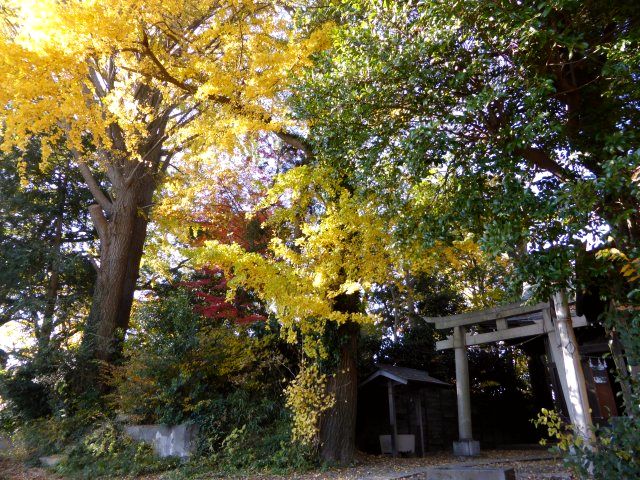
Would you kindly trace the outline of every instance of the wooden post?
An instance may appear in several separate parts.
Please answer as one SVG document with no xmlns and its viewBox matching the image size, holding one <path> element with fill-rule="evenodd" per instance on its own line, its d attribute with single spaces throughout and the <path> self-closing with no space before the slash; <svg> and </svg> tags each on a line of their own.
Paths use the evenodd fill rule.
<svg viewBox="0 0 640 480">
<path fill-rule="evenodd" d="M 397 451 L 398 445 L 397 430 L 396 413 L 394 397 L 394 388 L 392 380 L 388 380 L 388 392 L 389 414 L 389 418 L 391 430 L 391 435 L 392 455 L 394 458 L 397 457 L 398 449 Z"/>
<path fill-rule="evenodd" d="M 565 398 L 570 417 L 576 431 L 584 440 L 587 444 L 592 443 L 593 439 L 592 421 L 589 409 L 586 384 L 579 353 L 577 340 L 573 330 L 571 316 L 566 293 L 562 291 L 555 294 L 553 298 L 556 317 L 554 328 L 556 338 L 550 338 L 550 346 L 554 356 L 562 365 L 557 364 Z"/>
<path fill-rule="evenodd" d="M 623 354 L 622 347 L 618 334 L 615 330 L 608 331 L 610 337 L 609 344 L 613 359 L 619 375 L 618 382 L 620 386 L 624 402 L 624 410 L 627 415 L 633 415 L 632 408 L 632 393 L 629 372 L 629 368 Z"/>
<path fill-rule="evenodd" d="M 422 396 L 420 392 L 418 392 L 415 397 L 416 415 L 417 424 L 418 428 L 418 435 L 420 443 L 420 448 L 419 452 L 421 457 L 425 457 L 425 442 L 423 421 L 422 402 Z"/>
</svg>

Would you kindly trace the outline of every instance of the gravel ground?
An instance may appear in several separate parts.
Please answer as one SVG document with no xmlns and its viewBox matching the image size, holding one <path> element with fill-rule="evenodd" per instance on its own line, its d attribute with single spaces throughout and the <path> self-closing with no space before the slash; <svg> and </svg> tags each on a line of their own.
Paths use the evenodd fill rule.
<svg viewBox="0 0 640 480">
<path fill-rule="evenodd" d="M 431 454 L 424 458 L 403 458 L 393 459 L 389 457 L 362 455 L 358 456 L 355 467 L 330 469 L 325 471 L 317 471 L 287 476 L 260 475 L 240 477 L 245 480 L 396 480 L 402 479 L 426 480 L 425 470 L 431 467 L 450 465 L 477 465 L 483 467 L 509 467 L 515 469 L 517 480 L 568 480 L 572 478 L 563 466 L 561 460 L 554 458 L 544 450 L 491 450 L 482 452 L 479 457 L 469 458 L 455 457 L 448 453 Z"/>
<path fill-rule="evenodd" d="M 547 452 L 539 450 L 528 451 L 518 450 L 485 451 L 478 457 L 462 459 L 447 453 L 431 454 L 424 458 L 401 458 L 395 459 L 381 456 L 359 455 L 355 466 L 350 467 L 308 472 L 303 474 L 294 474 L 286 476 L 258 475 L 235 477 L 236 479 L 255 480 L 397 480 L 408 477 L 412 480 L 426 480 L 425 470 L 430 467 L 449 465 L 477 465 L 483 467 L 510 467 L 516 469 L 517 480 L 566 480 L 572 478 L 563 467 L 561 460 L 553 458 Z M 29 468 L 18 462 L 7 458 L 0 458 L 0 480 L 60 480 L 60 477 L 43 468 Z M 164 474 L 140 476 L 137 480 L 163 480 Z M 222 478 L 217 476 L 206 476 L 201 478 Z"/>
</svg>

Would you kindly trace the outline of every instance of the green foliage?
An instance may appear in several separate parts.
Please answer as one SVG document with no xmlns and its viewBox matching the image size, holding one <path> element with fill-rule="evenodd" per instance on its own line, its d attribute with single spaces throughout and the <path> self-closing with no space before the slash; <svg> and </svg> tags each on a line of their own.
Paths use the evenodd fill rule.
<svg viewBox="0 0 640 480">
<path fill-rule="evenodd" d="M 308 469 L 313 463 L 313 452 L 302 445 L 292 440 L 292 416 L 284 407 L 282 398 L 270 399 L 251 394 L 244 390 L 236 390 L 227 397 L 213 400 L 206 411 L 201 411 L 195 420 L 200 426 L 200 442 L 198 452 L 200 458 L 216 464 L 215 468 L 228 472 L 238 472 L 263 471 L 282 472 Z"/>
<path fill-rule="evenodd" d="M 89 197 L 79 186 L 79 174 L 70 167 L 69 152 L 57 151 L 48 166 L 40 169 L 41 154 L 39 142 L 34 138 L 24 155 L 13 153 L 0 155 L 0 325 L 13 321 L 19 322 L 28 328 L 43 349 L 51 341 L 57 345 L 65 341 L 74 331 L 90 296 L 94 273 L 93 269 L 78 247 L 91 245 L 94 238 L 88 215 L 83 209 Z M 25 184 L 20 177 L 20 169 L 26 170 L 32 179 Z"/>
<path fill-rule="evenodd" d="M 238 472 L 271 470 L 282 471 L 307 468 L 312 458 L 310 452 L 293 442 L 291 435 L 291 416 L 284 407 L 282 388 L 290 374 L 290 353 L 279 338 L 277 325 L 260 322 L 249 325 L 238 325 L 232 318 L 206 317 L 199 312 L 211 312 L 211 303 L 200 304 L 198 299 L 211 300 L 211 296 L 194 294 L 184 288 L 166 288 L 161 295 L 141 302 L 135 312 L 133 333 L 126 342 L 124 365 L 114 368 L 112 402 L 118 411 L 128 414 L 131 419 L 154 423 L 174 424 L 186 421 L 194 422 L 199 428 L 197 452 L 192 460 L 171 475 L 186 479 L 205 471 Z M 195 280 L 185 285 L 204 285 L 202 281 Z M 81 449 L 83 459 L 88 454 Z"/>
<path fill-rule="evenodd" d="M 125 349 L 126 362 L 121 366 L 113 369 L 113 383 L 115 390 L 110 399 L 118 411 L 131 415 L 138 420 L 154 423 L 176 424 L 197 416 L 214 399 L 228 394 L 236 388 L 272 392 L 274 387 L 269 382 L 280 382 L 282 374 L 280 370 L 286 361 L 283 355 L 278 352 L 278 335 L 261 328 L 238 325 L 231 320 L 207 318 L 193 310 L 197 304 L 193 296 L 184 289 L 164 291 L 161 299 L 144 300 L 135 312 L 133 332 L 129 335 Z"/>
<path fill-rule="evenodd" d="M 553 449 L 564 454 L 566 464 L 582 479 L 607 479 L 612 478 L 629 479 L 640 478 L 640 397 L 636 394 L 628 416 L 612 418 L 610 424 L 594 428 L 596 442 L 591 445 L 586 445 L 580 436 L 575 435 L 569 426 L 564 423 L 557 412 L 543 409 L 534 422 L 536 426 L 546 428 L 548 436 L 558 442 Z M 543 438 L 542 445 L 547 442 Z"/>
<path fill-rule="evenodd" d="M 445 352 L 435 352 L 435 341 L 444 339 L 442 333 L 437 332 L 434 325 L 424 321 L 424 317 L 444 316 L 456 313 L 464 306 L 464 300 L 461 294 L 456 291 L 451 281 L 443 277 L 423 275 L 407 276 L 401 284 L 380 285 L 372 294 L 371 311 L 381 318 L 381 332 L 372 332 L 381 339 L 374 352 L 378 362 L 426 370 L 437 377 L 445 379 L 452 377 L 450 356 Z M 367 375 L 372 365 L 363 365 L 361 375 Z"/>
<path fill-rule="evenodd" d="M 123 434 L 121 426 L 111 421 L 101 419 L 91 425 L 90 429 L 79 440 L 66 450 L 66 459 L 55 469 L 61 473 L 70 476 L 89 480 L 102 477 L 112 478 L 121 475 L 137 475 L 167 470 L 176 467 L 180 461 L 176 459 L 160 459 L 155 456 L 150 445 L 133 441 Z"/>
<path fill-rule="evenodd" d="M 24 333 L 18 347 L 2 354 L 2 363 L 9 365 L 0 370 L 0 395 L 3 401 L 2 414 L 6 418 L 13 417 L 15 421 L 35 419 L 47 415 L 69 415 L 91 396 L 84 386 L 74 383 L 76 364 L 73 336 L 81 330 L 91 292 L 94 271 L 82 251 L 94 242 L 94 234 L 84 207 L 89 197 L 79 186 L 79 174 L 70 167 L 70 154 L 61 149 L 53 153 L 48 165 L 40 165 L 41 151 L 39 139 L 31 139 L 29 147 L 22 155 L 12 152 L 0 155 L 0 326 L 10 323 Z M 24 173 L 29 175 L 30 181 L 24 181 Z"/>
<path fill-rule="evenodd" d="M 22 419 L 16 423 L 16 427 L 11 436 L 16 446 L 16 455 L 29 462 L 36 463 L 39 457 L 48 455 L 61 453 L 80 440 L 92 427 L 94 423 L 104 421 L 104 416 L 99 410 L 91 409 L 77 410 L 74 415 L 51 415 L 29 420 Z"/>
<path fill-rule="evenodd" d="M 39 353 L 34 357 L 34 350 L 29 350 L 16 357 L 21 362 L 5 370 L 0 370 L 0 395 L 5 402 L 0 411 L 7 417 L 18 423 L 51 416 L 58 418 L 72 417 L 94 408 L 99 402 L 98 393 L 82 384 L 77 364 L 78 360 L 76 349 L 60 349 Z"/>
<path fill-rule="evenodd" d="M 48 417 L 22 422 L 12 437 L 16 445 L 16 450 L 12 453 L 29 464 L 39 465 L 39 457 L 55 454 L 62 454 L 63 460 L 55 469 L 60 473 L 73 478 L 80 478 L 89 480 L 101 477 L 111 477 L 119 475 L 139 474 L 170 469 L 177 465 L 177 461 L 173 459 L 161 460 L 154 456 L 151 446 L 133 441 L 123 434 L 122 426 L 108 419 L 100 412 L 94 410 L 78 411 L 75 416 L 63 417 Z"/>
<path fill-rule="evenodd" d="M 437 241 L 452 242 L 471 230 L 486 251 L 516 259 L 513 280 L 529 282 L 541 299 L 557 288 L 574 284 L 573 270 L 575 258 L 587 236 L 604 241 L 611 234 L 618 245 L 632 245 L 640 228 L 638 186 L 632 179 L 639 164 L 636 125 L 639 119 L 638 52 L 638 2 L 551 0 L 531 3 L 458 1 L 388 1 L 354 2 L 346 0 L 311 14 L 310 24 L 330 18 L 339 24 L 332 49 L 320 55 L 316 64 L 301 81 L 294 100 L 299 115 L 312 123 L 310 134 L 318 157 L 343 173 L 346 181 L 365 196 L 375 193 L 393 217 L 402 219 L 396 230 L 398 242 L 434 245 Z"/>
</svg>

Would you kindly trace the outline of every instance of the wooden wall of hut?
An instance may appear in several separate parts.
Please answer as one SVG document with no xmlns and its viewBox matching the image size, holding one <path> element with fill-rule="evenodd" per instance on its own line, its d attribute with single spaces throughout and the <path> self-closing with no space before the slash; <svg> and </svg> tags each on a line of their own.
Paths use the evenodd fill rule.
<svg viewBox="0 0 640 480">
<path fill-rule="evenodd" d="M 420 431 L 420 423 L 418 415 L 418 406 L 422 416 L 422 430 L 424 434 L 424 452 L 450 450 L 453 441 L 457 438 L 457 418 L 455 390 L 451 387 L 431 386 L 418 387 L 411 385 L 395 385 L 394 393 L 398 434 L 414 434 L 416 439 L 416 455 L 421 454 Z M 387 387 L 383 382 L 373 382 L 360 388 L 358 406 L 357 431 L 356 437 L 358 449 L 367 453 L 380 454 L 379 436 L 391 434 L 389 418 Z"/>
</svg>

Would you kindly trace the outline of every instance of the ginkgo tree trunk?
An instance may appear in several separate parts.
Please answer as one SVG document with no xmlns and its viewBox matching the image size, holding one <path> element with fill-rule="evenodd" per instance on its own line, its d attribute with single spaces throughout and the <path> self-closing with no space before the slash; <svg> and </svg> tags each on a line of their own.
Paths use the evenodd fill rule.
<svg viewBox="0 0 640 480">
<path fill-rule="evenodd" d="M 126 333 L 154 198 L 165 178 L 173 173 L 172 158 L 185 162 L 216 162 L 218 152 L 234 153 L 241 139 L 261 130 L 271 131 L 296 148 L 305 148 L 295 135 L 287 132 L 287 112 L 279 99 L 292 72 L 310 63 L 309 55 L 328 44 L 326 28 L 304 38 L 297 37 L 286 10 L 273 1 L 240 0 L 204 1 L 97 0 L 90 2 L 75 0 L 7 0 L 0 11 L 0 96 L 3 150 L 22 149 L 34 134 L 42 139 L 44 164 L 52 147 L 63 143 L 73 154 L 75 163 L 95 201 L 88 207 L 101 244 L 93 262 L 97 272 L 93 301 L 83 340 L 83 349 L 88 358 L 111 362 L 119 355 L 121 338 Z"/>
<path fill-rule="evenodd" d="M 111 186 L 111 196 L 104 195 L 88 167 L 79 157 L 78 164 L 85 180 L 92 190 L 96 203 L 88 207 L 100 241 L 99 261 L 96 265 L 97 275 L 92 304 L 83 339 L 83 350 L 97 360 L 112 362 L 120 351 L 120 342 L 129 325 L 129 319 L 141 262 L 154 192 L 168 165 L 168 155 L 162 153 L 162 132 L 166 127 L 167 114 L 160 116 L 160 121 L 156 123 L 158 130 L 149 134 L 146 144 L 154 149 L 143 152 L 144 161 L 135 162 L 127 161 L 120 165 L 113 161 L 113 155 L 105 151 L 106 160 L 110 163 L 108 173 Z"/>
</svg>

